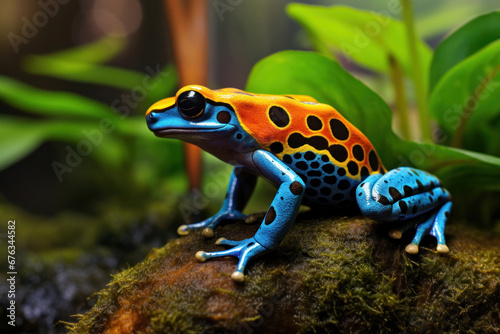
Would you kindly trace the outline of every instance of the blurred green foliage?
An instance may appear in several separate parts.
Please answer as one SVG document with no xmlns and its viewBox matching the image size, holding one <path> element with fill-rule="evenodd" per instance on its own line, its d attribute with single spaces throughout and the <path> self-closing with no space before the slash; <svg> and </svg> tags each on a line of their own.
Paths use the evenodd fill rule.
<svg viewBox="0 0 500 334">
<path fill-rule="evenodd" d="M 0 76 L 0 99 L 23 113 L 0 116 L 0 148 L 2 155 L 0 162 L 0 170 L 12 165 L 29 154 L 44 142 L 51 140 L 70 144 L 70 148 L 65 151 L 66 161 L 64 155 L 52 167 L 60 180 L 78 164 L 78 158 L 71 156 L 73 163 L 69 166 L 67 161 L 70 150 L 77 151 L 84 141 L 91 142 L 92 147 L 85 148 L 91 160 L 97 164 L 104 175 L 111 175 L 128 188 L 150 190 L 168 173 L 179 172 L 182 166 L 179 143 L 158 140 L 147 130 L 143 115 L 149 106 L 158 100 L 172 94 L 177 85 L 177 74 L 171 63 L 161 68 L 146 68 L 144 73 L 111 66 L 104 64 L 120 54 L 125 45 L 125 40 L 118 38 L 107 37 L 89 44 L 45 55 L 30 55 L 23 59 L 23 67 L 28 73 L 88 84 L 99 85 L 119 90 L 132 97 L 126 102 L 122 96 L 109 105 L 75 93 L 63 91 L 55 91 L 38 88 L 5 76 Z"/>
<path fill-rule="evenodd" d="M 388 73 L 391 68 L 388 59 L 389 54 L 400 63 L 405 73 L 410 74 L 411 68 L 409 50 L 401 45 L 406 38 L 406 32 L 403 22 L 397 20 L 387 16 L 343 6 L 323 7 L 298 4 L 292 4 L 286 8 L 290 16 L 301 24 L 307 31 L 313 42 L 316 49 L 322 54 L 333 59 L 338 52 L 366 68 L 379 72 Z M 432 55 L 430 48 L 422 41 L 418 41 L 417 50 L 426 70 L 429 67 Z"/>
<path fill-rule="evenodd" d="M 437 47 L 432 64 L 430 76 L 431 82 L 430 110 L 444 132 L 443 143 L 472 150 L 500 156 L 500 16 L 500 12 L 493 12 L 475 18 L 450 35 Z"/>
</svg>

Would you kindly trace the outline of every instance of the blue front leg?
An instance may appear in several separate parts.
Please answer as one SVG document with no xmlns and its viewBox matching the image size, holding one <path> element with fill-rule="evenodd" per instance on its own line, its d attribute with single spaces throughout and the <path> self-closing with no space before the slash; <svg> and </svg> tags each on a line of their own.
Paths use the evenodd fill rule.
<svg viewBox="0 0 500 334">
<path fill-rule="evenodd" d="M 239 220 L 243 220 L 247 217 L 241 212 L 244 208 L 249 198 L 255 187 L 257 176 L 240 167 L 235 167 L 232 173 L 223 205 L 217 214 L 201 222 L 188 225 L 180 225 L 177 231 L 179 235 L 186 235 L 192 230 L 197 230 L 202 229 L 202 235 L 205 237 L 210 238 L 214 236 L 214 229 L 216 225 L 225 220 L 230 220 L 234 221 Z"/>
<path fill-rule="evenodd" d="M 244 270 L 248 262 L 254 258 L 275 248 L 281 241 L 288 231 L 296 217 L 300 206 L 305 188 L 305 184 L 299 176 L 275 156 L 269 152 L 263 150 L 259 150 L 253 153 L 253 163 L 263 177 L 267 178 L 279 186 L 277 193 L 259 229 L 253 237 L 242 241 L 232 241 L 221 238 L 216 243 L 220 245 L 231 246 L 232 248 L 225 251 L 207 253 L 201 251 L 196 254 L 197 261 L 203 262 L 211 258 L 226 256 L 236 256 L 239 260 L 236 271 L 230 276 L 237 281 L 244 282 Z"/>
<path fill-rule="evenodd" d="M 444 232 L 447 219 L 452 206 L 450 193 L 443 188 L 438 178 L 426 172 L 412 168 L 402 167 L 390 171 L 385 174 L 374 174 L 365 179 L 357 188 L 357 201 L 362 213 L 372 219 L 387 221 L 404 221 L 399 229 L 390 231 L 389 235 L 394 238 L 400 238 L 403 232 L 413 226 L 416 227 L 416 233 L 412 242 L 405 248 L 408 253 L 414 254 L 418 252 L 418 246 L 423 236 L 427 234 L 435 236 L 438 242 L 437 251 L 444 253 L 450 251 L 445 243 Z"/>
</svg>

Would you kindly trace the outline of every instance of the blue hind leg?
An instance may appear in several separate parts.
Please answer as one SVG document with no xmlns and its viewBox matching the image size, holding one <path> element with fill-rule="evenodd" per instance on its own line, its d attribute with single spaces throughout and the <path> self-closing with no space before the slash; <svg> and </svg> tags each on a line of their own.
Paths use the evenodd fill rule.
<svg viewBox="0 0 500 334">
<path fill-rule="evenodd" d="M 416 225 L 416 233 L 413 240 L 410 244 L 406 246 L 405 250 L 409 253 L 414 254 L 418 253 L 418 247 L 422 237 L 428 234 L 436 237 L 437 241 L 437 251 L 441 253 L 446 253 L 450 251 L 446 244 L 444 236 L 445 223 L 452 206 L 452 202 L 446 202 L 437 212 L 433 212 L 425 221 L 421 223 Z"/>
<path fill-rule="evenodd" d="M 392 238 L 400 238 L 403 232 L 412 227 L 416 227 L 416 233 L 412 242 L 406 247 L 406 251 L 413 254 L 417 253 L 420 240 L 427 234 L 435 236 L 438 242 L 437 251 L 444 253 L 450 251 L 445 243 L 444 232 L 447 219 L 452 206 L 451 196 L 447 190 L 443 188 L 439 180 L 435 176 L 423 171 L 411 168 L 402 167 L 390 171 L 384 175 L 378 174 L 371 175 L 358 186 L 356 199 L 363 214 L 374 219 L 386 221 L 401 221 L 400 227 L 388 233 Z"/>
</svg>

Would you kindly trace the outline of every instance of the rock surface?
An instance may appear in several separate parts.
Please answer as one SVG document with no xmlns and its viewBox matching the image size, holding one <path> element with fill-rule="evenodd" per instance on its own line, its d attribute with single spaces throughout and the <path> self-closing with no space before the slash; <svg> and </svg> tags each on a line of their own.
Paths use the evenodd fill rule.
<svg viewBox="0 0 500 334">
<path fill-rule="evenodd" d="M 197 233 L 171 241 L 161 248 L 152 250 L 143 262 L 116 275 L 107 288 L 99 292 L 99 299 L 95 306 L 74 324 L 67 324 L 71 333 L 277 333 L 314 332 L 327 333 L 404 332 L 408 333 L 439 332 L 467 332 L 500 333 L 500 238 L 479 231 L 450 224 L 447 231 L 447 240 L 451 253 L 443 255 L 436 252 L 433 238 L 424 239 L 418 255 L 405 254 L 404 248 L 411 239 L 410 232 L 400 240 L 393 240 L 386 236 L 389 226 L 363 218 L 324 218 L 303 212 L 277 250 L 263 256 L 249 265 L 245 283 L 236 283 L 229 278 L 236 265 L 236 258 L 221 258 L 198 264 L 193 255 L 199 250 L 210 251 L 224 249 L 213 244 L 218 237 L 239 240 L 253 236 L 259 225 L 231 224 L 217 228 L 215 238 L 206 240 Z"/>
</svg>

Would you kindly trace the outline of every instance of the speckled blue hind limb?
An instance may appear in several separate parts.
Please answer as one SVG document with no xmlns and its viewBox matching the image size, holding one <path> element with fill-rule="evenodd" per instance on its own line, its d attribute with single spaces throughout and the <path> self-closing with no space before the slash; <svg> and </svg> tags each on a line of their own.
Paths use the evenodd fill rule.
<svg viewBox="0 0 500 334">
<path fill-rule="evenodd" d="M 443 188 L 438 178 L 424 171 L 406 167 L 402 167 L 390 171 L 385 174 L 374 174 L 368 177 L 357 187 L 356 198 L 362 213 L 372 219 L 387 221 L 401 221 L 402 225 L 398 229 L 390 231 L 389 235 L 394 238 L 400 238 L 403 232 L 415 225 L 416 233 L 412 242 L 406 247 L 406 251 L 413 254 L 417 253 L 419 244 L 423 236 L 428 234 L 436 237 L 438 242 L 437 251 L 444 253 L 450 251 L 445 243 L 444 232 L 447 219 L 452 206 L 450 193 Z"/>
</svg>

